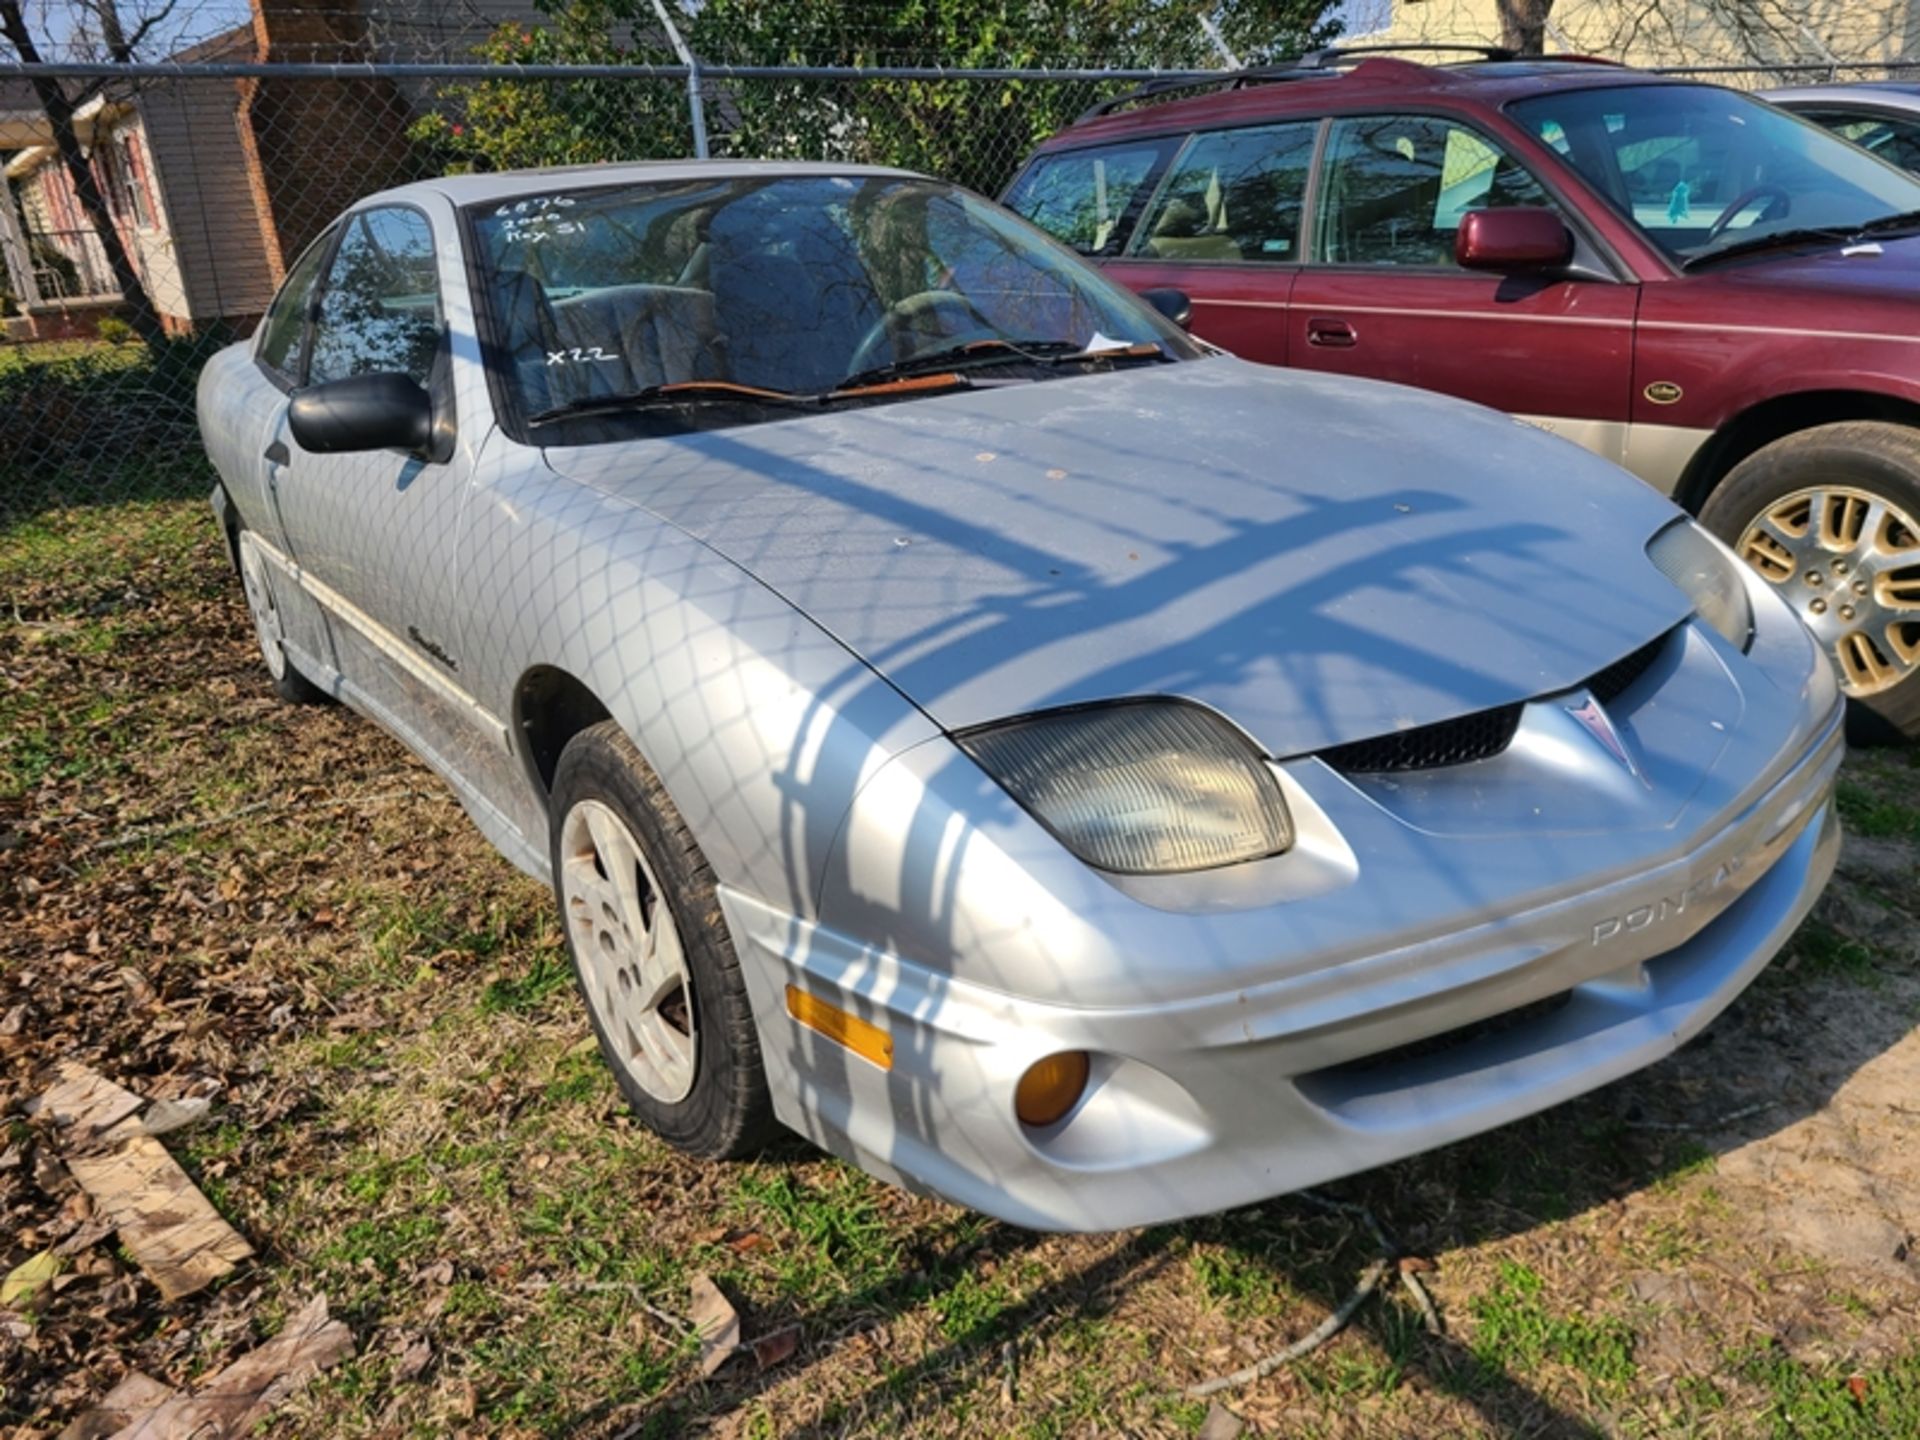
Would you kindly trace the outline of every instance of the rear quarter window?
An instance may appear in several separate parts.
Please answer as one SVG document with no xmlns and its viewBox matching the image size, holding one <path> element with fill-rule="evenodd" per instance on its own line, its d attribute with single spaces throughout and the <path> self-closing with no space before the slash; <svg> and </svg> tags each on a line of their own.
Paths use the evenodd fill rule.
<svg viewBox="0 0 1920 1440">
<path fill-rule="evenodd" d="M 1118 253 L 1140 205 L 1144 202 L 1174 146 L 1172 138 L 1042 155 L 1034 160 L 1009 189 L 1003 202 L 1018 214 L 1083 255 L 1094 256 Z"/>
</svg>

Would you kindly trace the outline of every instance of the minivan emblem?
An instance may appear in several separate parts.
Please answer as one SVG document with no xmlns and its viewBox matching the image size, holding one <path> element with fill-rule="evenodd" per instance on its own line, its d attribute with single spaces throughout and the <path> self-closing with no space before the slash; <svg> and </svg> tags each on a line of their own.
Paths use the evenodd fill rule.
<svg viewBox="0 0 1920 1440">
<path fill-rule="evenodd" d="M 1667 381 L 1657 381 L 1647 385 L 1643 393 L 1650 402 L 1663 405 L 1675 403 L 1681 399 L 1684 393 L 1680 385 Z"/>
</svg>

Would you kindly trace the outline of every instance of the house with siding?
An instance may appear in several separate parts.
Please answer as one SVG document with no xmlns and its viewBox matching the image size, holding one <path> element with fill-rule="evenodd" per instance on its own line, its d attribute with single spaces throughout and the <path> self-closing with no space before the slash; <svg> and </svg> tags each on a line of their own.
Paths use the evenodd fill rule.
<svg viewBox="0 0 1920 1440">
<path fill-rule="evenodd" d="M 94 96 L 76 116 L 76 128 L 121 242 L 167 330 L 184 335 L 219 323 L 245 334 L 264 311 L 287 268 L 332 217 L 363 194 L 409 176 L 413 157 L 406 135 L 418 102 L 388 80 L 369 76 L 350 79 L 160 79 Z M 88 333 L 121 303 L 100 238 L 90 226 L 31 94 L 0 93 L 0 157 L 13 152 L 0 168 L 0 253 L 23 328 L 33 339 Z M 416 0 L 348 0 L 252 0 L 250 22 L 169 57 L 182 63 L 393 60 L 432 29 L 431 49 L 472 43 L 494 22 L 533 16 L 531 4 L 478 0 L 454 22 L 447 7 L 423 6 Z"/>
<path fill-rule="evenodd" d="M 1637 66 L 1709 66 L 1754 67 L 1752 76 L 1732 75 L 1735 82 L 1772 83 L 1760 67 L 1786 65 L 1882 65 L 1920 60 L 1920 0 L 1796 0 L 1788 5 L 1728 4 L 1712 0 L 1554 0 L 1550 7 L 1538 7 L 1545 51 L 1603 56 Z M 1502 19 L 1530 8 L 1505 0 L 1352 0 L 1349 43 L 1499 45 L 1507 32 Z"/>
</svg>

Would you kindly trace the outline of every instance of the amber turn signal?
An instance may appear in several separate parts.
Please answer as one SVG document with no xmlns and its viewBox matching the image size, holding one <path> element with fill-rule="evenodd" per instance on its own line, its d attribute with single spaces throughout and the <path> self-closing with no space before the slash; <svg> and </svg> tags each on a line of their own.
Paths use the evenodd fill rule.
<svg viewBox="0 0 1920 1440">
<path fill-rule="evenodd" d="M 810 993 L 789 984 L 786 988 L 787 1010 L 794 1019 L 846 1048 L 884 1070 L 891 1069 L 893 1054 L 892 1041 L 886 1033 L 872 1024 Z"/>
<path fill-rule="evenodd" d="M 1090 1062 L 1086 1051 L 1060 1052 L 1038 1061 L 1027 1070 L 1018 1083 L 1015 1098 L 1016 1115 L 1023 1124 L 1033 1127 L 1049 1126 L 1064 1117 L 1080 1099 L 1086 1088 L 1090 1072 Z"/>
</svg>

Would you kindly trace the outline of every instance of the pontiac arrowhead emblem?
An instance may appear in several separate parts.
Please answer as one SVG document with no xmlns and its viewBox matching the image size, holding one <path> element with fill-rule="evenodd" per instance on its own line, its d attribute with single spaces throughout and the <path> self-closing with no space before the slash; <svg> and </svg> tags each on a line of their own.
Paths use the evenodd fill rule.
<svg viewBox="0 0 1920 1440">
<path fill-rule="evenodd" d="M 1643 774 L 1610 718 L 1597 700 L 1590 695 L 1579 704 L 1565 706 L 1566 712 L 1588 732 L 1612 756 L 1634 777 L 1650 788 L 1651 784 Z"/>
</svg>

